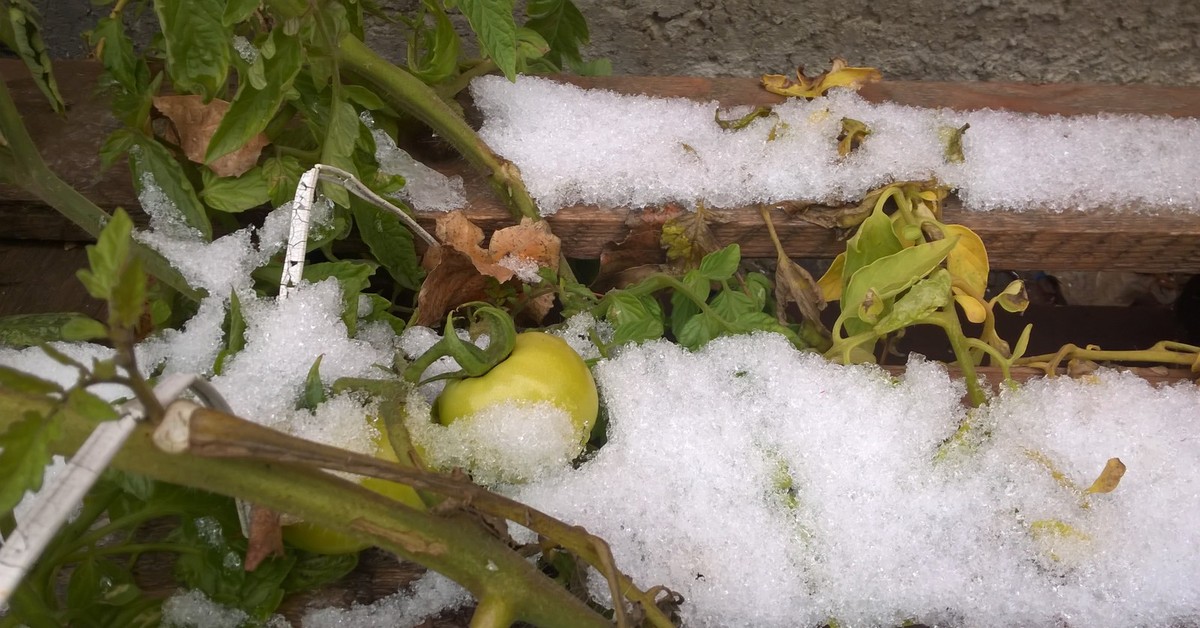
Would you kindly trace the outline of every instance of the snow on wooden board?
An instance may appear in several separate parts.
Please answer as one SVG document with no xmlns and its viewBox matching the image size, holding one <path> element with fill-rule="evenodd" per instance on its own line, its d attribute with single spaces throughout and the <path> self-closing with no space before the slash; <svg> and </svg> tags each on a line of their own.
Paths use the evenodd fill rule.
<svg viewBox="0 0 1200 628">
<path fill-rule="evenodd" d="M 738 130 L 723 129 L 713 118 L 736 119 L 750 111 L 749 106 L 720 109 L 717 103 L 678 98 L 665 99 L 580 88 L 545 79 L 523 76 L 514 83 L 498 77 L 481 77 L 472 83 L 472 94 L 485 119 L 480 135 L 498 152 L 515 163 L 544 214 L 576 204 L 637 208 L 675 203 L 730 207 L 796 201 L 839 204 L 856 202 L 870 190 L 893 181 L 935 179 L 957 190 L 968 209 L 1143 209 L 1200 211 L 1200 191 L 1192 178 L 1200 165 L 1200 120 L 1124 115 L 1036 116 L 989 110 L 967 112 L 870 103 L 853 93 L 838 89 L 811 102 L 793 98 Z M 837 152 L 843 119 L 862 121 L 870 131 L 859 148 L 844 157 Z M 946 159 L 948 133 L 964 126 L 961 163 Z"/>
</svg>

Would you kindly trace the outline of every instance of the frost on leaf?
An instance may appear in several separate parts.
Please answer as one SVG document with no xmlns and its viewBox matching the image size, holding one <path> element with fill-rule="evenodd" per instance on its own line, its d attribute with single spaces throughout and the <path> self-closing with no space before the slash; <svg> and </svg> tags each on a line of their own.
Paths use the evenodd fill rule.
<svg viewBox="0 0 1200 628">
<path fill-rule="evenodd" d="M 837 87 L 857 89 L 864 83 L 882 80 L 882 74 L 875 68 L 863 67 L 849 67 L 843 58 L 832 59 L 831 69 L 827 72 L 811 78 L 805 75 L 802 67 L 797 68 L 797 77 L 795 83 L 783 75 L 764 75 L 761 80 L 763 87 L 770 92 L 786 96 L 813 99 L 823 95 L 830 89 Z"/>
<path fill-rule="evenodd" d="M 154 107 L 171 121 L 175 136 L 167 138 L 177 141 L 187 158 L 196 163 L 204 164 L 206 152 L 210 141 L 230 107 L 228 102 L 215 98 L 205 104 L 202 96 L 194 95 L 179 95 L 175 96 L 156 96 L 153 100 Z M 259 133 L 242 147 L 215 160 L 208 165 L 213 172 L 222 177 L 242 175 L 256 165 L 262 150 L 270 142 L 265 133 Z"/>
<path fill-rule="evenodd" d="M 518 280 L 527 283 L 537 283 L 539 268 L 549 268 L 557 272 L 561 248 L 560 239 L 551 233 L 547 223 L 524 218 L 522 223 L 495 231 L 485 249 L 483 230 L 473 223 L 459 210 L 439 217 L 436 222 L 436 235 L 442 245 L 429 248 L 422 263 L 429 272 L 418 295 L 419 314 L 418 323 L 426 326 L 440 321 L 449 310 L 468 301 L 485 300 L 489 277 L 500 283 Z M 553 306 L 553 294 L 545 294 L 533 300 L 528 307 L 539 320 Z"/>
</svg>

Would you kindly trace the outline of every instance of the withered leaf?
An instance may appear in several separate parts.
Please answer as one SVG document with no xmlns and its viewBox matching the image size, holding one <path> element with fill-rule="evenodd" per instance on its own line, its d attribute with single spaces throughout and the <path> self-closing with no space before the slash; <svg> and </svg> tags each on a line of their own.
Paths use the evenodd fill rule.
<svg viewBox="0 0 1200 628">
<path fill-rule="evenodd" d="M 789 258 L 781 256 L 777 261 L 775 281 L 776 314 L 781 323 L 786 321 L 784 310 L 788 303 L 795 303 L 802 316 L 816 327 L 824 336 L 829 337 L 832 333 L 821 323 L 820 312 L 826 307 L 826 302 L 822 295 L 822 290 L 808 271 Z"/>
<path fill-rule="evenodd" d="M 959 128 L 949 127 L 945 127 L 940 129 L 939 133 L 945 145 L 945 149 L 944 153 L 946 161 L 950 163 L 961 163 L 965 160 L 962 144 L 962 138 L 964 134 L 969 128 L 970 124 L 965 124 Z"/>
<path fill-rule="evenodd" d="M 1114 457 L 1108 460 L 1102 472 L 1093 483 L 1085 492 L 1090 494 L 1095 493 L 1109 493 L 1116 489 L 1126 470 L 1126 467 L 1119 458 Z"/>
<path fill-rule="evenodd" d="M 174 95 L 170 96 L 154 96 L 153 106 L 171 121 L 180 147 L 188 159 L 196 163 L 203 164 L 209 142 L 229 109 L 231 103 L 215 98 L 206 104 L 200 95 Z M 242 175 L 256 165 L 262 150 L 270 142 L 265 133 L 259 133 L 244 146 L 213 161 L 208 166 L 214 173 L 222 177 Z"/>
<path fill-rule="evenodd" d="M 856 89 L 865 83 L 882 80 L 882 75 L 877 69 L 866 67 L 849 67 L 843 58 L 834 58 L 829 71 L 815 77 L 808 77 L 804 74 L 802 66 L 797 69 L 795 83 L 783 75 L 765 75 L 761 78 L 762 86 L 770 92 L 786 96 L 813 99 L 822 95 L 834 87 L 844 87 Z"/>
<path fill-rule="evenodd" d="M 756 119 L 768 116 L 772 114 L 772 108 L 769 106 L 758 106 L 748 113 L 738 118 L 728 119 L 724 119 L 720 117 L 720 108 L 714 112 L 714 119 L 720 128 L 727 130 L 739 130 L 743 129 Z"/>
<path fill-rule="evenodd" d="M 841 123 L 841 130 L 838 136 L 838 151 L 839 157 L 845 157 L 858 148 L 871 132 L 865 123 L 851 118 L 842 118 Z"/>
<path fill-rule="evenodd" d="M 244 564 L 246 572 L 253 572 L 262 561 L 271 556 L 281 556 L 284 552 L 280 516 L 279 512 L 257 505 L 250 505 L 249 537 Z"/>
<path fill-rule="evenodd" d="M 440 246 L 429 248 L 422 263 L 429 271 L 418 293 L 418 312 L 415 324 L 426 326 L 433 326 L 443 321 L 447 312 L 460 305 L 473 301 L 480 301 L 486 299 L 487 277 L 479 272 L 470 257 L 450 247 Z"/>
<path fill-rule="evenodd" d="M 624 223 L 628 230 L 625 237 L 619 242 L 609 242 L 604 245 L 599 260 L 600 265 L 598 273 L 590 286 L 594 292 L 603 293 L 610 289 L 624 287 L 651 273 L 664 269 L 662 263 L 667 259 L 661 247 L 662 228 L 664 223 L 686 211 L 676 204 L 668 204 L 661 207 L 628 213 Z"/>
<path fill-rule="evenodd" d="M 663 224 L 661 241 L 669 262 L 685 270 L 698 268 L 704 256 L 721 248 L 710 228 L 710 224 L 727 222 L 727 217 L 722 213 L 709 209 L 701 202 L 694 212 L 685 212 Z"/>
</svg>

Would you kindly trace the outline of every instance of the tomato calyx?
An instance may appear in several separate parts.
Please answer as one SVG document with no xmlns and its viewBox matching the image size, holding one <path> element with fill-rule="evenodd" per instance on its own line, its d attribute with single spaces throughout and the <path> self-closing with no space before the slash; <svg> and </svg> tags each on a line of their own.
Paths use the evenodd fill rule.
<svg viewBox="0 0 1200 628">
<path fill-rule="evenodd" d="M 485 350 L 460 337 L 454 325 L 454 311 L 448 315 L 443 337 L 428 350 L 415 359 L 403 372 L 404 379 L 415 384 L 424 384 L 434 381 L 482 376 L 509 357 L 515 345 L 517 333 L 512 317 L 502 309 L 483 303 L 472 303 L 462 307 L 474 307 L 467 315 L 472 339 L 486 332 L 489 342 Z M 432 363 L 444 356 L 451 356 L 459 365 L 461 370 L 441 374 L 421 380 L 421 376 Z"/>
</svg>

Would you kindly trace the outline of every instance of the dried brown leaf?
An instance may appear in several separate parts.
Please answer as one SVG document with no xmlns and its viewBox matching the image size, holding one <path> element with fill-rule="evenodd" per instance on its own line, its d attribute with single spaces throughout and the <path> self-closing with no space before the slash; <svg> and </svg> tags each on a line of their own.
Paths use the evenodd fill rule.
<svg viewBox="0 0 1200 628">
<path fill-rule="evenodd" d="M 704 256 L 722 248 L 711 231 L 710 225 L 727 222 L 728 218 L 724 213 L 708 209 L 701 203 L 694 212 L 685 212 L 663 224 L 661 240 L 669 262 L 685 270 L 697 268 Z"/>
<path fill-rule="evenodd" d="M 1126 470 L 1126 467 L 1119 458 L 1114 457 L 1108 460 L 1102 472 L 1093 483 L 1085 492 L 1090 494 L 1095 493 L 1109 493 L 1116 489 Z"/>
<path fill-rule="evenodd" d="M 662 270 L 666 257 L 661 245 L 663 224 L 686 211 L 678 205 L 669 204 L 659 208 L 629 213 L 624 223 L 628 230 L 625 237 L 619 242 L 609 242 L 605 244 L 599 258 L 600 265 L 597 276 L 590 286 L 593 291 L 603 293 L 610 289 L 624 287 L 644 274 L 640 269 L 655 269 Z"/>
<path fill-rule="evenodd" d="M 424 326 L 438 325 L 449 311 L 465 303 L 486 299 L 487 276 L 481 274 L 470 257 L 449 247 L 432 247 L 427 251 L 423 264 L 429 271 L 418 293 L 418 312 L 416 324 Z"/>
<path fill-rule="evenodd" d="M 271 556 L 282 556 L 284 551 L 279 512 L 257 505 L 250 505 L 249 535 L 244 566 L 246 572 L 253 572 L 261 562 Z"/>
<path fill-rule="evenodd" d="M 769 91 L 780 95 L 810 99 L 818 97 L 834 87 L 844 87 L 855 89 L 868 82 L 875 82 L 882 79 L 882 75 L 877 69 L 866 67 L 849 67 L 843 58 L 834 58 L 829 71 L 812 78 L 805 75 L 802 66 L 797 69 L 795 82 L 782 75 L 764 75 L 761 79 L 762 86 Z"/>
<path fill-rule="evenodd" d="M 196 163 L 205 164 L 204 158 L 210 141 L 231 105 L 226 101 L 215 98 L 207 103 L 198 95 L 154 96 L 152 105 L 170 121 L 178 138 L 179 145 L 188 159 Z M 255 166 L 263 148 L 270 142 L 265 133 L 259 133 L 244 146 L 215 160 L 207 166 L 218 176 L 240 176 Z"/>
</svg>

